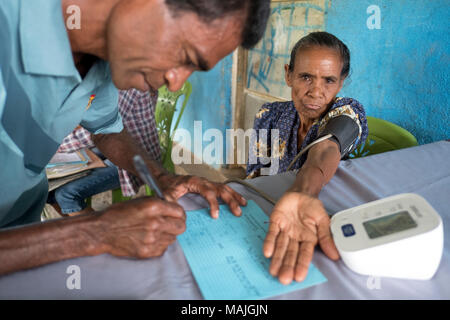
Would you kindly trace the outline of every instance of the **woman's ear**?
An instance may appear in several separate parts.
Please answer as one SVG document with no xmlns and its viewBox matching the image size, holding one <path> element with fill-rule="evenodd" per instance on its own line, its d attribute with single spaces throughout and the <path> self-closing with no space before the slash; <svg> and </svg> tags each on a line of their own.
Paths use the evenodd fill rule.
<svg viewBox="0 0 450 320">
<path fill-rule="evenodd" d="M 291 80 L 292 75 L 290 70 L 289 69 L 289 65 L 287 64 L 286 63 L 284 67 L 285 71 L 285 80 L 286 84 L 290 87 L 292 87 L 292 78 Z"/>
</svg>

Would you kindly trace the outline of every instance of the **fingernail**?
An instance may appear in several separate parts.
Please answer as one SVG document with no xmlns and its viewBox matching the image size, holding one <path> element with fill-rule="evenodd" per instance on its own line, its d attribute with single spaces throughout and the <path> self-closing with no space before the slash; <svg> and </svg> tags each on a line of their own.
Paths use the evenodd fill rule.
<svg viewBox="0 0 450 320">
<path fill-rule="evenodd" d="M 304 281 L 305 277 L 304 275 L 300 276 L 299 276 L 295 278 L 296 282 L 300 282 Z"/>
</svg>

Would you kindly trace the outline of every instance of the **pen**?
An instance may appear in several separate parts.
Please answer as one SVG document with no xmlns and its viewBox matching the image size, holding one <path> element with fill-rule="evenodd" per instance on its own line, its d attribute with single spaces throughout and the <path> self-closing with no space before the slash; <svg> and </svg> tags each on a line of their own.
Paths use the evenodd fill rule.
<svg viewBox="0 0 450 320">
<path fill-rule="evenodd" d="M 165 200 L 164 196 L 156 180 L 148 169 L 143 159 L 140 155 L 135 155 L 133 158 L 134 165 L 136 170 L 140 177 L 150 188 L 156 192 L 156 194 L 160 199 Z"/>
</svg>

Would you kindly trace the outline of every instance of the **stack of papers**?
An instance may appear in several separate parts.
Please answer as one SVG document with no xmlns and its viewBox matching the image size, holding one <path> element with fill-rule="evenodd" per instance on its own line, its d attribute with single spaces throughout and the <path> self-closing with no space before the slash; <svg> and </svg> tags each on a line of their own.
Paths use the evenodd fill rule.
<svg viewBox="0 0 450 320">
<path fill-rule="evenodd" d="M 56 153 L 52 158 L 49 163 L 49 164 L 45 167 L 50 168 L 58 166 L 70 165 L 79 164 L 86 164 L 89 162 L 89 158 L 85 150 L 83 150 L 85 149 L 70 153 Z"/>
<path fill-rule="evenodd" d="M 87 166 L 90 159 L 89 158 L 85 150 L 82 150 L 71 153 L 56 153 L 52 158 L 49 163 L 46 167 L 46 172 L 48 179 L 53 179 L 58 178 L 65 177 L 69 175 L 83 171 Z"/>
<path fill-rule="evenodd" d="M 67 176 L 59 178 L 48 180 L 49 190 L 50 191 L 54 190 L 70 182 L 81 178 L 86 176 L 90 174 L 90 170 L 86 170 L 88 171 L 84 171 L 80 172 Z"/>
<path fill-rule="evenodd" d="M 307 278 L 301 283 L 294 282 L 287 286 L 282 284 L 269 273 L 270 259 L 265 258 L 262 251 L 263 244 L 268 228 L 268 217 L 254 201 L 249 200 L 246 207 L 241 207 L 243 212 L 241 217 L 235 217 L 230 211 L 227 205 L 221 205 L 219 219 L 215 220 L 210 217 L 209 209 L 204 209 L 187 212 L 186 231 L 178 239 L 198 285 L 205 299 L 222 300 L 238 300 L 266 298 L 297 290 L 302 289 L 328 281 L 321 272 L 311 263 Z"/>
<path fill-rule="evenodd" d="M 72 181 L 83 177 L 90 173 L 90 170 L 96 168 L 105 167 L 104 162 L 89 149 L 83 149 L 72 153 L 56 153 L 50 161 L 46 168 L 46 174 L 49 181 L 49 192 Z"/>
</svg>

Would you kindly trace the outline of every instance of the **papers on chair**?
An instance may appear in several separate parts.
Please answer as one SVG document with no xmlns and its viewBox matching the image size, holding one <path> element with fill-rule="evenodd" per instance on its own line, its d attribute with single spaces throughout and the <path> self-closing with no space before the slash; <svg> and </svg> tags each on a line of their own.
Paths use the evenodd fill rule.
<svg viewBox="0 0 450 320">
<path fill-rule="evenodd" d="M 235 217 L 229 210 L 228 205 L 221 205 L 219 219 L 215 220 L 210 217 L 209 209 L 204 209 L 187 212 L 186 231 L 178 239 L 198 285 L 205 299 L 221 300 L 225 299 L 236 300 L 267 298 L 296 290 L 304 289 L 327 281 L 321 272 L 311 263 L 307 278 L 301 283 L 294 282 L 286 286 L 280 283 L 277 278 L 272 277 L 269 272 L 270 259 L 265 258 L 262 252 L 263 242 L 267 232 L 269 219 L 256 203 L 249 199 L 247 207 L 242 207 L 242 217 Z"/>
<path fill-rule="evenodd" d="M 58 166 L 75 165 L 83 164 L 87 164 L 90 160 L 85 150 L 84 149 L 82 150 L 77 151 L 70 153 L 62 153 L 60 152 L 55 154 L 50 161 L 46 168 L 50 168 Z"/>
<path fill-rule="evenodd" d="M 58 179 L 69 176 L 92 169 L 106 166 L 101 159 L 90 150 L 88 149 L 84 149 L 75 153 L 77 154 L 71 153 L 64 154 L 62 153 L 57 153 L 52 159 L 51 165 L 46 167 L 46 173 L 48 180 Z"/>
<path fill-rule="evenodd" d="M 90 170 L 86 170 L 88 171 L 85 171 L 74 174 L 65 177 L 59 178 L 48 180 L 49 190 L 50 191 L 54 190 L 70 182 L 78 179 L 88 175 L 89 173 L 90 175 Z"/>
<path fill-rule="evenodd" d="M 46 167 L 46 172 L 48 179 L 54 179 L 63 177 L 84 171 L 86 169 L 90 159 L 85 149 L 70 153 L 56 153 L 52 158 L 49 163 Z"/>
<path fill-rule="evenodd" d="M 46 172 L 48 179 L 52 179 L 64 177 L 72 174 L 80 172 L 87 169 L 87 164 L 68 164 L 68 165 L 49 167 L 51 168 L 46 168 Z"/>
</svg>

